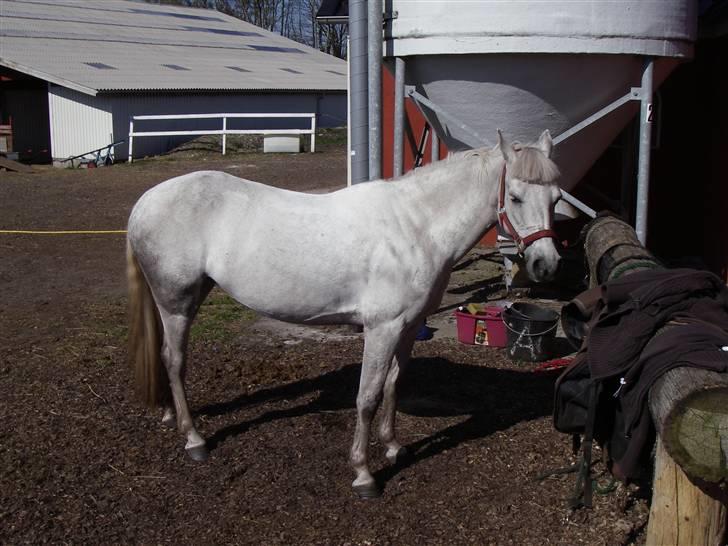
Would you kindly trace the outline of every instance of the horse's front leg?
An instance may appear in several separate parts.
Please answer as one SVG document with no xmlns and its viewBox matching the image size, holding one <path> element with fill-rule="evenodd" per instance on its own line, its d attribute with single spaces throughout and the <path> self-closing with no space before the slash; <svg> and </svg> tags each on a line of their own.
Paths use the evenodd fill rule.
<svg viewBox="0 0 728 546">
<path fill-rule="evenodd" d="M 370 426 L 382 397 L 383 388 L 393 360 L 394 355 L 402 330 L 400 325 L 388 324 L 365 330 L 365 342 L 362 366 L 357 402 L 357 420 L 351 452 L 351 463 L 356 475 L 352 486 L 356 494 L 362 498 L 372 498 L 380 496 L 381 492 L 369 470 L 368 461 L 368 447 Z"/>
<path fill-rule="evenodd" d="M 413 328 L 403 334 L 396 350 L 392 365 L 387 375 L 383 390 L 382 413 L 379 429 L 379 436 L 386 449 L 386 457 L 391 464 L 403 461 L 408 455 L 407 451 L 399 442 L 396 437 L 395 425 L 396 421 L 397 397 L 396 387 L 398 379 L 408 364 L 417 333 L 417 328 Z"/>
</svg>

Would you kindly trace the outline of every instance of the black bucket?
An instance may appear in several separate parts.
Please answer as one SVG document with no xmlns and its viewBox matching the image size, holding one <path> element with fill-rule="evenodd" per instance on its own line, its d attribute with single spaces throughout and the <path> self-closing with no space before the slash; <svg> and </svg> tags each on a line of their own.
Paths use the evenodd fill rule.
<svg viewBox="0 0 728 546">
<path fill-rule="evenodd" d="M 543 308 L 533 304 L 518 302 L 503 311 L 503 321 L 506 326 L 508 341 L 508 352 L 512 359 L 522 361 L 538 362 L 548 359 L 551 353 L 560 314 L 552 310 Z"/>
</svg>

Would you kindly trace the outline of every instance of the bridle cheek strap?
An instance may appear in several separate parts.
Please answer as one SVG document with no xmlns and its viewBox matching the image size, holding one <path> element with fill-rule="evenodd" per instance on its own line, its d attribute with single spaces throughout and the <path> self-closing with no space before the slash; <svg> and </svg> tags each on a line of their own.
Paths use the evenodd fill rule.
<svg viewBox="0 0 728 546">
<path fill-rule="evenodd" d="M 544 229 L 536 231 L 524 237 L 520 236 L 510 220 L 505 209 L 506 171 L 506 164 L 504 163 L 499 183 L 499 197 L 497 213 L 498 215 L 498 222 L 503 231 L 513 239 L 517 246 L 518 252 L 521 256 L 527 248 L 536 241 L 543 238 L 551 238 L 558 244 L 558 235 L 551 229 Z"/>
</svg>

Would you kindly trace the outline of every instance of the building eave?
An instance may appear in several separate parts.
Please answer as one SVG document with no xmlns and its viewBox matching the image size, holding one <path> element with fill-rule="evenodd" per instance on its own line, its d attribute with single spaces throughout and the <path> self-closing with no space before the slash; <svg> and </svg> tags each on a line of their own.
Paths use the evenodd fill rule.
<svg viewBox="0 0 728 546">
<path fill-rule="evenodd" d="M 98 94 L 98 90 L 77 83 L 66 79 L 55 76 L 33 68 L 0 57 L 0 65 L 13 70 L 65 87 L 72 89 L 91 96 L 95 96 Z"/>
</svg>

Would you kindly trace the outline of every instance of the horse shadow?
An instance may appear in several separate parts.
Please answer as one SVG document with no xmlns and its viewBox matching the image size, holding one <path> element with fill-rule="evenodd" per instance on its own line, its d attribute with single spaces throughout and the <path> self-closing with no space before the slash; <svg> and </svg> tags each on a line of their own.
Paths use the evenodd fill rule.
<svg viewBox="0 0 728 546">
<path fill-rule="evenodd" d="M 422 417 L 448 417 L 468 415 L 466 419 L 437 431 L 406 446 L 410 456 L 396 465 L 384 467 L 374 474 L 379 483 L 386 483 L 404 469 L 466 442 L 486 437 L 498 431 L 507 429 L 520 422 L 536 419 L 551 414 L 554 382 L 557 375 L 553 373 L 534 373 L 529 370 L 499 369 L 457 363 L 443 357 L 413 358 L 398 385 L 398 410 L 406 414 Z M 248 395 L 242 395 L 228 401 L 203 406 L 197 413 L 208 416 L 224 415 L 255 406 L 319 393 L 316 397 L 298 406 L 268 411 L 255 418 L 227 426 L 215 432 L 208 440 L 208 447 L 213 449 L 228 438 L 241 434 L 254 427 L 281 419 L 287 419 L 313 414 L 354 409 L 361 364 L 351 364 L 316 377 L 261 390 Z"/>
</svg>

